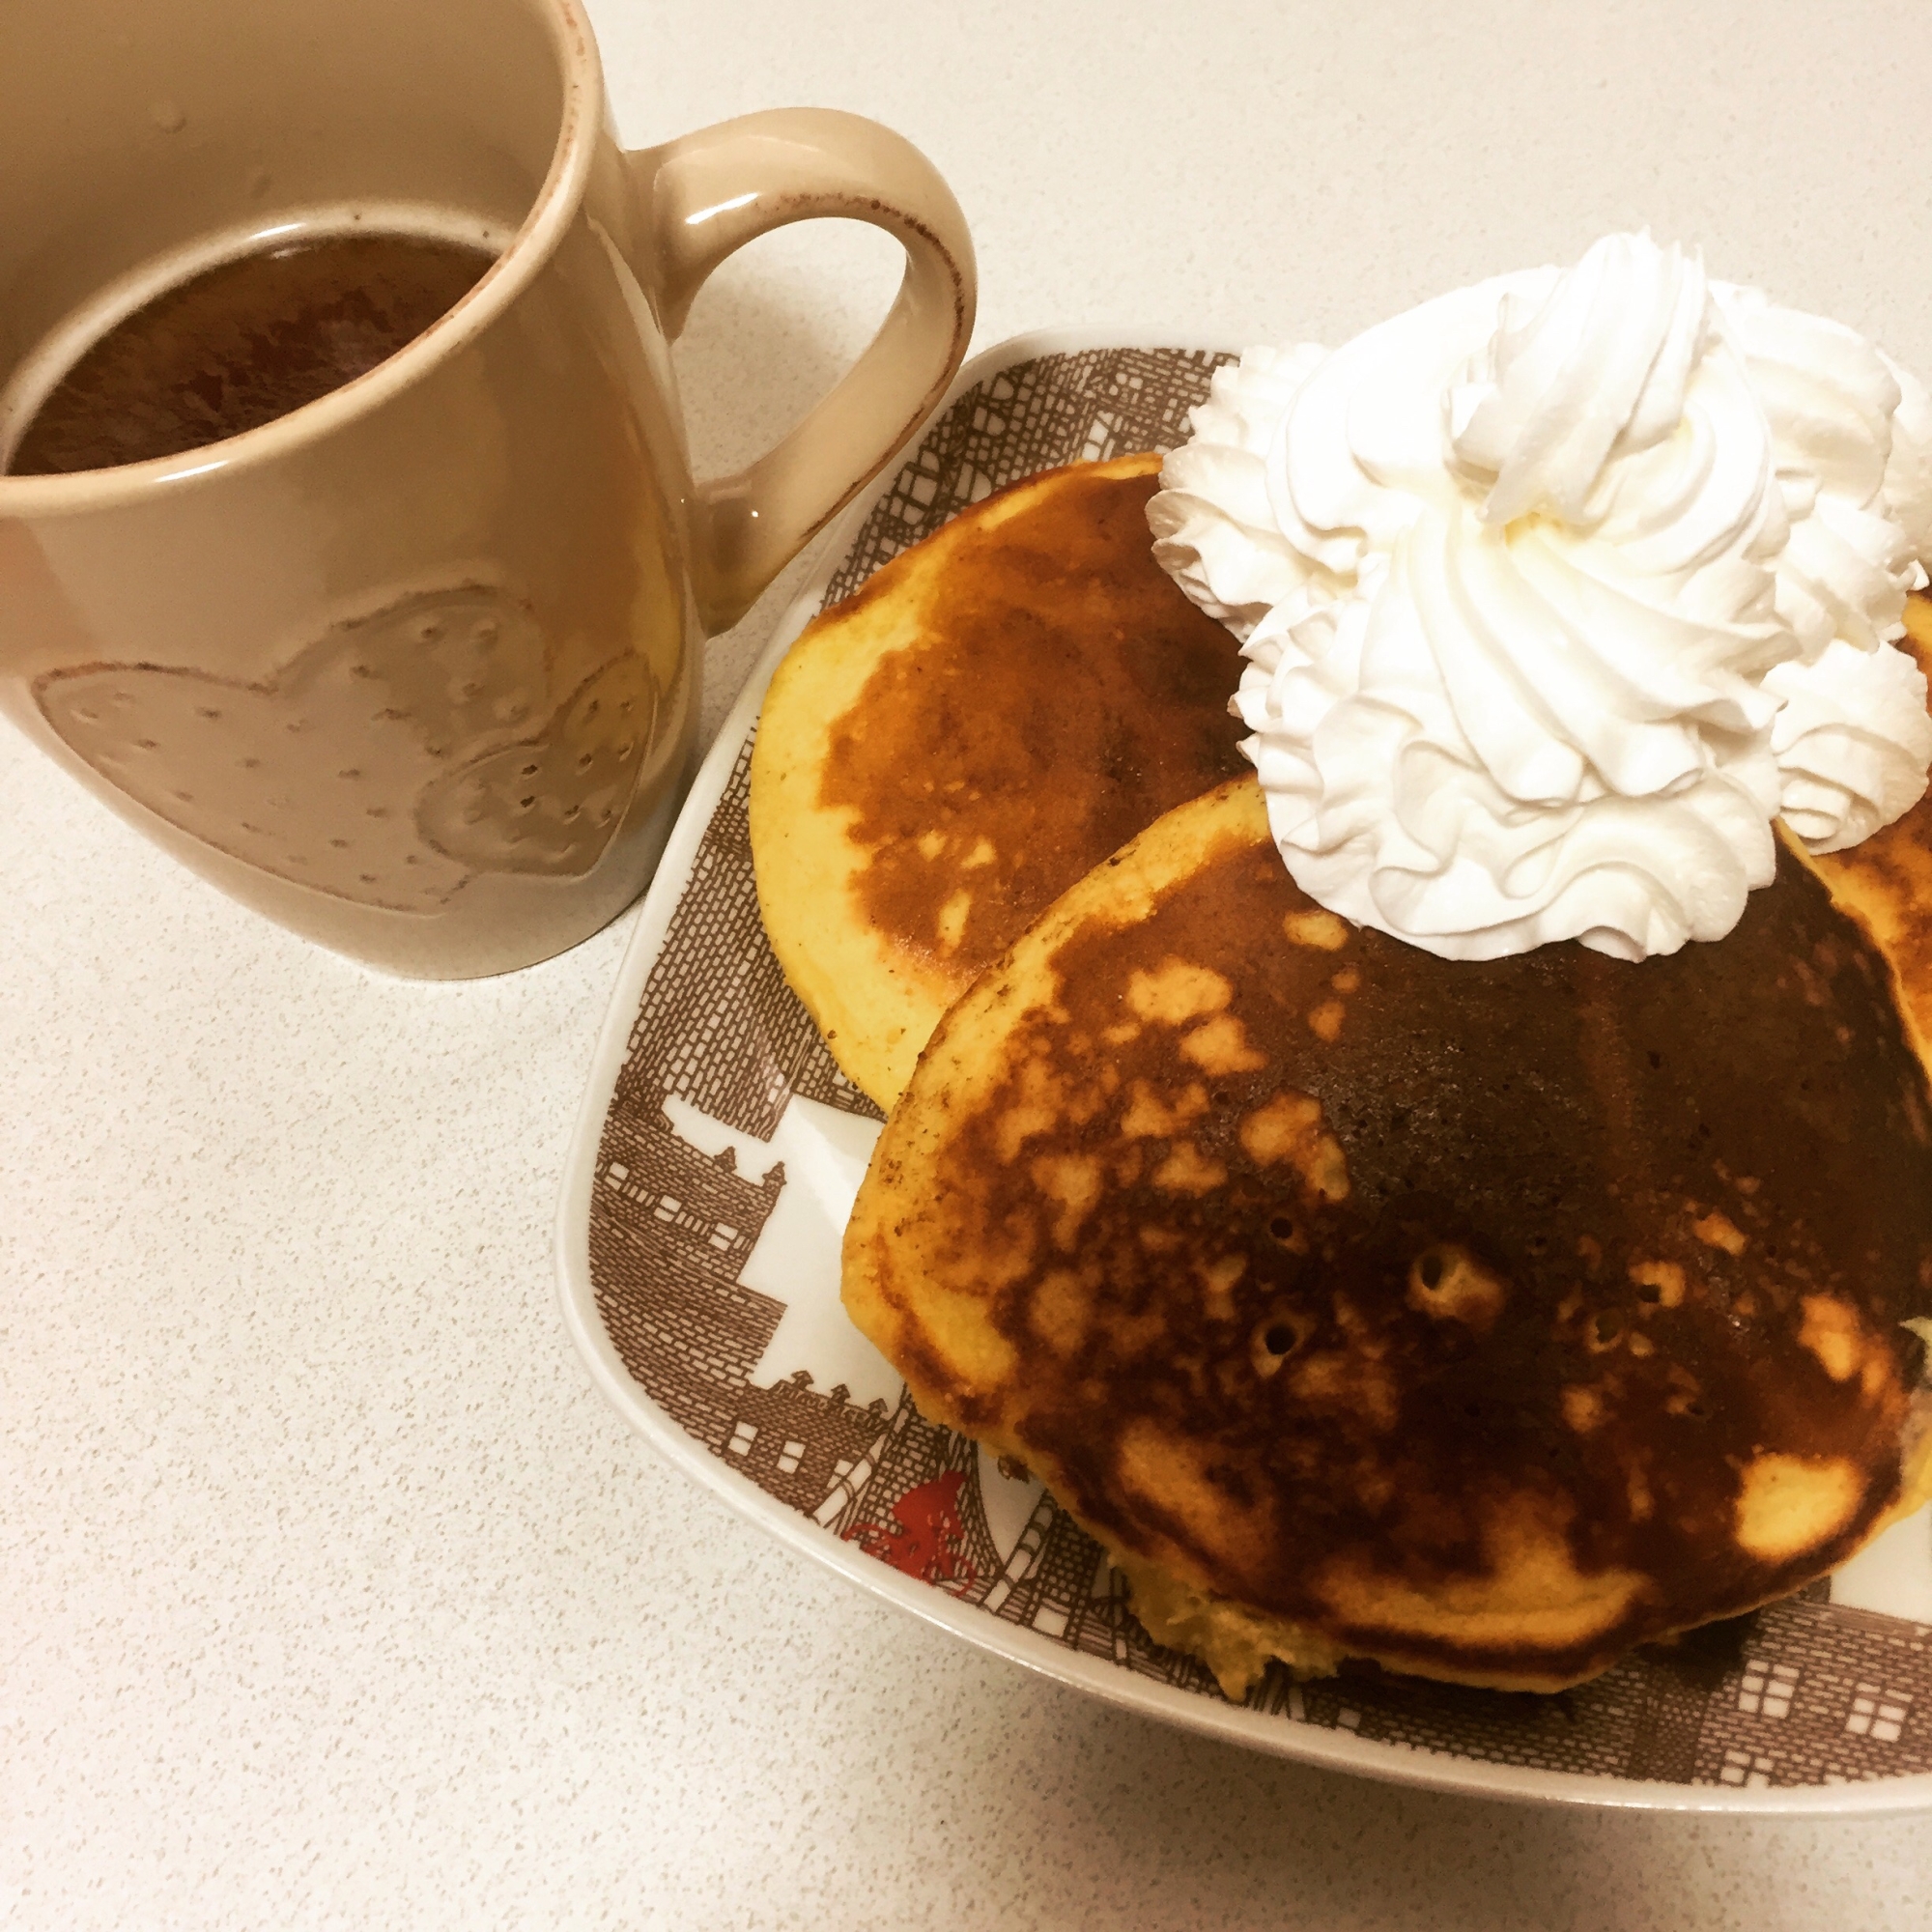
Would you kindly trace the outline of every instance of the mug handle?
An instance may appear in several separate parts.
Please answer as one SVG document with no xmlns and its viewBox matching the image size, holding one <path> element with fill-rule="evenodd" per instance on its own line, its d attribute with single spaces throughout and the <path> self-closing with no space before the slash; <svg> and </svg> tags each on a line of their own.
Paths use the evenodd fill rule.
<svg viewBox="0 0 1932 1932">
<path fill-rule="evenodd" d="M 897 297 L 874 339 L 837 385 L 772 450 L 733 476 L 694 484 L 690 517 L 693 582 L 699 615 L 707 636 L 729 628 L 812 535 L 874 475 L 942 396 L 963 358 L 975 318 L 977 284 L 973 246 L 958 204 L 935 169 L 908 141 L 869 119 L 835 110 L 796 108 L 749 114 L 626 156 L 641 218 L 640 278 L 647 281 L 667 341 L 680 334 L 701 284 L 727 256 L 758 235 L 801 219 L 833 216 L 870 222 L 899 240 L 908 260 Z"/>
</svg>

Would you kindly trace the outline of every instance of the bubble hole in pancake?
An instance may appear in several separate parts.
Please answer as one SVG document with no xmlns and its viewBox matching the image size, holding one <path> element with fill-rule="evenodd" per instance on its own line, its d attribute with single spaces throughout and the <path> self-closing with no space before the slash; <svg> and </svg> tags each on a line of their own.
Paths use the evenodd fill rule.
<svg viewBox="0 0 1932 1932">
<path fill-rule="evenodd" d="M 763 705 L 752 765 L 750 825 L 761 909 L 777 957 L 845 1073 L 880 1105 L 891 1107 L 943 1011 L 1059 894 L 1162 813 L 1245 769 L 1228 702 L 1240 674 L 1236 639 L 1190 603 L 1152 559 L 1146 517 L 1162 459 L 1150 453 L 1044 472 L 983 500 L 895 558 L 803 633 L 778 670 Z"/>
<path fill-rule="evenodd" d="M 1922 1343 L 1902 1323 L 1932 1312 L 1932 1102 L 1881 955 L 1791 853 L 1727 939 L 1632 966 L 1567 944 L 1488 963 L 1447 962 L 1321 911 L 1287 877 L 1251 779 L 1174 810 L 1072 889 L 949 1011 L 882 1136 L 845 1236 L 843 1293 L 852 1319 L 903 1373 L 923 1411 L 1025 1462 L 1124 1568 L 1151 1634 L 1202 1655 L 1236 1698 L 1274 1656 L 1309 1673 L 1352 1657 L 1463 1684 L 1548 1691 L 1597 1675 L 1630 1646 L 1767 1603 L 1825 1572 L 1932 1492 Z"/>
</svg>

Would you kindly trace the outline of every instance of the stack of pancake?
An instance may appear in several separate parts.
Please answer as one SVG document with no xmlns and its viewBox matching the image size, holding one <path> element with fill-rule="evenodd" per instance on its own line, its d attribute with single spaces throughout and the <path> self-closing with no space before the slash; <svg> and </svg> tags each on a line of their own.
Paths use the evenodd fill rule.
<svg viewBox="0 0 1932 1932">
<path fill-rule="evenodd" d="M 752 832 L 765 920 L 780 958 L 847 1073 L 891 1111 L 845 1239 L 844 1300 L 929 1414 L 1029 1464 L 1115 1557 L 1151 1635 L 1203 1656 L 1234 1697 L 1275 1657 L 1307 1673 L 1354 1657 L 1453 1682 L 1549 1690 L 1596 1675 L 1627 1648 L 1788 1594 L 1932 1495 L 1932 1408 L 1917 1322 L 1932 1314 L 1932 806 L 1829 861 L 1791 846 L 1727 939 L 1632 966 L 1567 944 L 1487 963 L 1448 962 L 1336 918 L 1304 896 L 1282 867 L 1226 712 L 1236 648 L 1152 563 L 1144 514 L 1157 457 L 1055 471 L 989 499 L 897 559 L 803 635 L 770 689 L 753 766 Z"/>
</svg>

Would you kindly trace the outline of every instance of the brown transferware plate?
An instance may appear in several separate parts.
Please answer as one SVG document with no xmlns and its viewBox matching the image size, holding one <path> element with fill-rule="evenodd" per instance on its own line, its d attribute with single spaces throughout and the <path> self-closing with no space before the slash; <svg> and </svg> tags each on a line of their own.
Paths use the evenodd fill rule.
<svg viewBox="0 0 1932 1932">
<path fill-rule="evenodd" d="M 1900 1523 L 1823 1585 L 1665 1648 L 1637 1651 L 1596 1680 L 1554 1697 L 1499 1693 L 1368 1671 L 1296 1684 L 1276 1666 L 1236 1706 L 1200 1663 L 1151 1643 L 1100 1549 L 1036 1482 L 918 1413 L 900 1378 L 852 1326 L 839 1303 L 839 1241 L 881 1116 L 831 1059 L 765 941 L 753 880 L 747 820 L 750 755 L 763 689 L 796 633 L 903 549 L 991 491 L 1053 466 L 1177 445 L 1222 353 L 1037 335 L 1006 344 L 970 363 L 948 403 L 872 498 L 848 513 L 712 750 L 639 918 L 597 1053 L 559 1208 L 559 1277 L 566 1324 L 604 1394 L 662 1452 L 782 1543 L 973 1642 L 1111 1702 L 1282 1755 L 1411 1783 L 1523 1799 L 1682 1809 L 1847 1812 L 1932 1805 L 1932 1511 Z"/>
</svg>

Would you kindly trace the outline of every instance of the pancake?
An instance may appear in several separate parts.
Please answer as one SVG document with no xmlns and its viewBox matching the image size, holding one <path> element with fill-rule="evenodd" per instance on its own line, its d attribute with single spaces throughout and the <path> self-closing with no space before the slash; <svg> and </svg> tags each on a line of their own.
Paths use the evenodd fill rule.
<svg viewBox="0 0 1932 1932">
<path fill-rule="evenodd" d="M 1046 472 L 987 498 L 894 560 L 803 633 L 775 676 L 762 710 L 751 772 L 751 832 L 761 909 L 777 957 L 842 1068 L 873 1099 L 890 1108 L 941 1014 L 1055 897 L 1163 812 L 1244 770 L 1228 703 L 1240 674 L 1236 644 L 1225 628 L 1196 609 L 1151 559 L 1146 513 L 1162 459 L 1151 453 Z"/>
<path fill-rule="evenodd" d="M 1932 1065 L 1932 792 L 1916 806 L 1856 845 L 1837 853 L 1810 856 L 1809 863 L 1827 884 L 1839 906 L 1859 920 L 1892 966 L 1900 1009 L 1922 1059 Z M 1932 679 L 1932 600 L 1915 593 L 1906 602 L 1907 634 L 1898 646 L 1913 653 L 1923 671 Z"/>
<path fill-rule="evenodd" d="M 1932 1434 L 1914 1319 L 1932 1313 L 1932 1097 L 1875 944 L 1791 852 L 1726 939 L 1631 966 L 1569 943 L 1490 962 L 1447 962 L 1317 908 L 1285 873 L 1252 779 L 1176 810 L 1069 891 L 948 1013 L 883 1133 L 846 1233 L 843 1293 L 852 1319 L 904 1374 L 922 1411 L 1026 1463 L 1125 1570 L 1150 1634 L 1202 1656 L 1238 1698 L 1273 1656 L 1307 1674 L 1350 1658 L 1468 1685 L 1549 1691 L 1595 1676 L 1630 1647 L 1788 1595 L 1932 1494 Z"/>
</svg>

